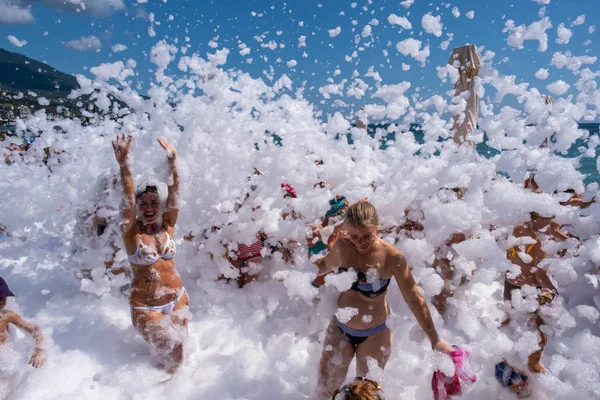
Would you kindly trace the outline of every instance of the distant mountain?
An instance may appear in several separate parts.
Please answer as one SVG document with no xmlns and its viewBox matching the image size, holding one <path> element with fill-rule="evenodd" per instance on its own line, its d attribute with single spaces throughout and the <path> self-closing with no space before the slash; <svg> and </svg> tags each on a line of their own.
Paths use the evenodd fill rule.
<svg viewBox="0 0 600 400">
<path fill-rule="evenodd" d="M 22 90 L 26 90 L 52 92 L 63 94 L 79 87 L 76 78 L 71 75 L 63 73 L 48 65 L 19 54 L 0 49 L 0 86 L 5 87 Z"/>
</svg>

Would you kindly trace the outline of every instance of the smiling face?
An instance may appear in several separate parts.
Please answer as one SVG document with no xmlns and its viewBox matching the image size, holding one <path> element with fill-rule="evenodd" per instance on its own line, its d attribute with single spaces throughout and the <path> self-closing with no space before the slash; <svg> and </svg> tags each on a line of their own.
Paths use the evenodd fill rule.
<svg viewBox="0 0 600 400">
<path fill-rule="evenodd" d="M 362 254 L 367 253 L 372 250 L 377 239 L 377 227 L 369 224 L 365 225 L 348 225 L 347 228 L 348 236 L 350 240 L 355 246 L 358 252 Z"/>
<path fill-rule="evenodd" d="M 147 192 L 139 196 L 137 200 L 137 204 L 139 208 L 141 220 L 144 225 L 150 225 L 156 223 L 158 219 L 159 215 L 160 207 L 158 194 L 153 192 Z"/>
</svg>

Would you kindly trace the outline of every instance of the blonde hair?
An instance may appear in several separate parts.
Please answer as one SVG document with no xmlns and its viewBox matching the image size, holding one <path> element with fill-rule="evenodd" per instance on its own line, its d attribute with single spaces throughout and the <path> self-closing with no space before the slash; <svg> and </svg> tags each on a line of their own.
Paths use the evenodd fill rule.
<svg viewBox="0 0 600 400">
<path fill-rule="evenodd" d="M 382 400 L 382 392 L 381 388 L 377 382 L 366 379 L 358 380 L 351 384 L 345 385 L 335 391 L 332 397 L 332 400 Z"/>
<path fill-rule="evenodd" d="M 358 226 L 371 225 L 375 227 L 379 227 L 380 223 L 378 213 L 374 206 L 367 201 L 361 201 L 351 205 L 346 211 L 345 219 L 345 223 L 351 226 L 357 227 Z"/>
</svg>

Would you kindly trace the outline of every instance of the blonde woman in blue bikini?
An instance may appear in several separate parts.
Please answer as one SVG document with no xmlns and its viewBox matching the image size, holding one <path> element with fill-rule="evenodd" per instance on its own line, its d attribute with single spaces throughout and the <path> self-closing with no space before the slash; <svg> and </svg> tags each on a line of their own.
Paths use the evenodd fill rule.
<svg viewBox="0 0 600 400">
<path fill-rule="evenodd" d="M 356 357 L 356 372 L 358 377 L 367 377 L 369 371 L 368 360 L 373 360 L 380 369 L 384 368 L 391 353 L 392 335 L 387 320 L 390 310 L 386 299 L 387 289 L 393 278 L 397 283 L 406 302 L 431 343 L 432 349 L 448 353 L 452 350 L 448 344 L 439 338 L 427 305 L 414 281 L 410 268 L 404 256 L 395 247 L 378 237 L 379 217 L 375 207 L 366 201 L 361 201 L 347 208 L 344 218 L 344 227 L 348 234 L 337 240 L 327 255 L 316 261 L 318 272 L 312 286 L 319 287 L 325 283 L 325 275 L 348 272 L 357 276 L 350 289 L 339 294 L 338 301 L 338 311 L 327 328 L 320 363 L 316 397 L 322 400 L 331 398 L 333 391 L 341 386 L 346 377 L 351 361 Z"/>
<path fill-rule="evenodd" d="M 115 156 L 119 164 L 124 195 L 121 216 L 121 227 L 123 240 L 133 272 L 130 302 L 133 325 L 140 334 L 163 359 L 162 363 L 167 373 L 174 373 L 182 363 L 184 358 L 183 342 L 187 334 L 189 300 L 180 276 L 174 264 L 175 244 L 172 237 L 179 210 L 178 198 L 179 180 L 176 164 L 176 149 L 163 138 L 157 139 L 162 148 L 166 151 L 172 177 L 168 186 L 168 194 L 165 211 L 161 209 L 157 187 L 149 185 L 135 190 L 128 157 L 134 137 L 124 135 L 113 141 Z"/>
</svg>

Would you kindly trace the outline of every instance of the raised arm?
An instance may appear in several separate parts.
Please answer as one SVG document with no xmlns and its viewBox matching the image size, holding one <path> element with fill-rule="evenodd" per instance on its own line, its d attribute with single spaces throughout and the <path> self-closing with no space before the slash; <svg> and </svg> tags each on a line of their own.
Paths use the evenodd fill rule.
<svg viewBox="0 0 600 400">
<path fill-rule="evenodd" d="M 560 241 L 566 241 L 569 237 L 568 235 L 560 231 L 560 226 L 556 223 L 553 221 L 551 221 L 548 228 L 549 232 L 553 237 L 555 240 Z"/>
<path fill-rule="evenodd" d="M 327 254 L 327 255 L 317 260 L 315 264 L 318 268 L 317 276 L 313 282 L 313 286 L 318 287 L 322 286 L 325 282 L 325 276 L 336 268 L 340 266 L 340 249 L 342 245 L 341 241 L 337 241 L 331 249 Z"/>
<path fill-rule="evenodd" d="M 391 267 L 395 278 L 401 291 L 403 297 L 409 308 L 428 337 L 431 343 L 433 349 L 443 352 L 447 352 L 451 351 L 451 347 L 445 342 L 440 339 L 433 322 L 428 306 L 415 282 L 405 257 L 399 253 L 390 257 Z"/>
<path fill-rule="evenodd" d="M 157 140 L 166 152 L 171 175 L 171 179 L 168 184 L 168 188 L 167 209 L 165 213 L 163 213 L 163 223 L 165 228 L 174 227 L 177 221 L 179 209 L 179 180 L 178 169 L 176 163 L 177 154 L 174 146 L 165 139 L 163 138 L 157 138 Z"/>
<path fill-rule="evenodd" d="M 11 312 L 11 318 L 10 322 L 16 326 L 22 329 L 31 335 L 34 341 L 34 351 L 32 356 L 28 364 L 36 368 L 41 367 L 45 362 L 47 358 L 46 352 L 43 347 L 44 343 L 44 339 L 42 331 L 35 325 L 31 323 L 26 321 L 21 317 L 17 314 Z"/>
<path fill-rule="evenodd" d="M 119 165 L 123 190 L 123 201 L 121 213 L 121 229 L 124 235 L 131 231 L 135 224 L 136 219 L 135 198 L 135 189 L 131 169 L 131 163 L 129 155 L 133 140 L 132 136 L 128 134 L 127 139 L 123 134 L 120 138 L 118 134 L 116 140 L 112 142 L 113 147 L 117 161 Z"/>
</svg>

